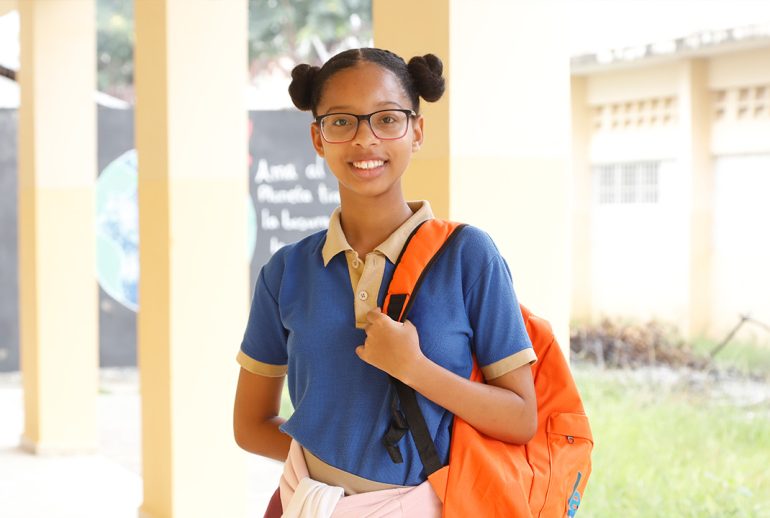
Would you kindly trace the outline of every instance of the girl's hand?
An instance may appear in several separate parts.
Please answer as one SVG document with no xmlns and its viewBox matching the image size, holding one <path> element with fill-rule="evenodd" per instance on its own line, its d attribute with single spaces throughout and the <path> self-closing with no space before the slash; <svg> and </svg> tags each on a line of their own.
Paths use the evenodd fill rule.
<svg viewBox="0 0 770 518">
<path fill-rule="evenodd" d="M 395 321 L 381 311 L 379 307 L 367 313 L 367 319 L 369 323 L 365 329 L 367 336 L 364 345 L 357 347 L 355 351 L 362 360 L 400 380 L 405 382 L 411 372 L 424 357 L 420 348 L 418 333 L 414 325 L 408 319 L 403 323 Z"/>
</svg>

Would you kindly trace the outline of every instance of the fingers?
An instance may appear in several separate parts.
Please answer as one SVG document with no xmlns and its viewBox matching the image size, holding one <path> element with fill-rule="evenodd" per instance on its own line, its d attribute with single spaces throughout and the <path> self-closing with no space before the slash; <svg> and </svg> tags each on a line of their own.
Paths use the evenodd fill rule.
<svg viewBox="0 0 770 518">
<path fill-rule="evenodd" d="M 368 322 L 373 323 L 380 319 L 388 316 L 381 312 L 381 308 L 378 307 L 369 311 L 366 316 Z"/>
<path fill-rule="evenodd" d="M 361 345 L 357 347 L 356 346 L 355 351 L 356 355 L 358 356 L 360 360 L 370 365 L 374 365 L 371 360 L 369 356 L 369 351 L 367 350 L 365 345 Z"/>
</svg>

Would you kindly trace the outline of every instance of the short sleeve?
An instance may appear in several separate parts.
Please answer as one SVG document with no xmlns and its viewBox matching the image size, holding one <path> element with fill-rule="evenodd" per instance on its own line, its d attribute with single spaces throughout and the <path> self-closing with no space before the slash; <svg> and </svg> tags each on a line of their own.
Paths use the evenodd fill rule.
<svg viewBox="0 0 770 518">
<path fill-rule="evenodd" d="M 466 310 L 473 330 L 473 345 L 475 354 L 485 379 L 493 379 L 524 365 L 533 363 L 536 359 L 521 313 L 515 292 L 509 267 L 504 259 L 495 248 L 495 252 L 465 295 Z"/>
<path fill-rule="evenodd" d="M 267 264 L 260 272 L 256 285 L 252 302 L 248 321 L 243 340 L 237 358 L 238 363 L 247 370 L 253 373 L 271 377 L 279 377 L 285 375 L 287 371 L 287 332 L 282 323 L 278 301 L 271 287 L 280 283 L 271 283 Z"/>
</svg>

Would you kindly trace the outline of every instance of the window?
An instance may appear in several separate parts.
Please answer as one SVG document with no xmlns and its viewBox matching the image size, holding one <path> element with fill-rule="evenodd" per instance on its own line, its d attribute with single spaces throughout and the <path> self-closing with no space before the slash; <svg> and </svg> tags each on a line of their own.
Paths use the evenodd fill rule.
<svg viewBox="0 0 770 518">
<path fill-rule="evenodd" d="M 737 121 L 766 120 L 770 114 L 770 84 L 752 86 L 736 87 L 713 91 L 712 95 L 715 120 L 720 121 L 731 119 Z"/>
<path fill-rule="evenodd" d="M 669 127 L 676 119 L 677 106 L 675 97 L 658 97 L 595 105 L 591 105 L 592 128 L 594 132 L 615 131 Z"/>
<path fill-rule="evenodd" d="M 603 205 L 612 204 L 654 204 L 659 202 L 659 170 L 660 162 L 654 161 L 640 161 L 621 163 L 595 165 L 593 169 L 598 186 L 598 203 Z"/>
</svg>

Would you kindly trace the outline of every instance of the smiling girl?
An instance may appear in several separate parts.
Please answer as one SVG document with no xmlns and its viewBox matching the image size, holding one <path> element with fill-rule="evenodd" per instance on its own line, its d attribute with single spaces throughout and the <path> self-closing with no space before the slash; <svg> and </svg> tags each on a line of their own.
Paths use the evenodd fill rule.
<svg viewBox="0 0 770 518">
<path fill-rule="evenodd" d="M 447 462 L 453 416 L 458 415 L 475 428 L 496 439 L 519 444 L 527 442 L 536 430 L 536 404 L 530 365 L 535 359 L 518 307 L 508 266 L 488 234 L 468 225 L 425 278 L 405 324 L 398 323 L 379 311 L 397 259 L 412 230 L 433 216 L 428 201 L 405 201 L 401 179 L 426 135 L 419 100 L 437 101 L 443 94 L 442 62 L 434 55 L 412 58 L 408 63 L 389 51 L 364 47 L 337 54 L 320 68 L 301 64 L 294 69 L 289 92 L 297 108 L 312 111 L 311 139 L 317 154 L 324 158 L 339 184 L 340 206 L 332 213 L 329 228 L 279 250 L 262 269 L 256 284 L 250 315 L 238 358 L 241 367 L 235 402 L 234 427 L 236 441 L 244 450 L 286 462 L 279 493 L 286 516 L 309 512 L 314 516 L 441 516 L 441 504 L 428 483 L 410 433 L 398 442 L 404 461 L 394 462 L 382 440 L 391 420 L 391 375 L 417 391 L 418 401 L 443 464 Z M 295 413 L 286 421 L 278 416 L 282 386 L 286 377 Z M 469 381 L 474 353 L 486 379 L 484 384 Z"/>
</svg>

